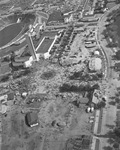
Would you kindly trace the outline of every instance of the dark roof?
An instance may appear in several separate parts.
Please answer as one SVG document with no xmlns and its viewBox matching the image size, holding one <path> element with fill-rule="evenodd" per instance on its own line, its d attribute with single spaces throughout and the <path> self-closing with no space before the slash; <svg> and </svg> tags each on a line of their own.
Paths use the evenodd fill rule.
<svg viewBox="0 0 120 150">
<path fill-rule="evenodd" d="M 57 10 L 53 11 L 54 12 L 50 14 L 48 19 L 47 23 L 53 22 L 57 22 L 62 23 L 64 22 L 64 17 L 62 12 L 60 11 L 55 11 Z"/>
<path fill-rule="evenodd" d="M 28 112 L 25 117 L 26 122 L 28 126 L 31 126 L 38 123 L 38 114 L 34 112 Z"/>
</svg>

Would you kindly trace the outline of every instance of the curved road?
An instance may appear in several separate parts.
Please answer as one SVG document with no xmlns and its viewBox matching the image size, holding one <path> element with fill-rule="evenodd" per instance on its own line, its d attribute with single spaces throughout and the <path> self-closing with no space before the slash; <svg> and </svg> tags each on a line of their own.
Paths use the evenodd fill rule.
<svg viewBox="0 0 120 150">
<path fill-rule="evenodd" d="M 114 99 L 110 99 L 109 97 L 114 96 L 115 85 L 115 81 L 113 77 L 114 77 L 114 70 L 111 69 L 111 65 L 112 67 L 114 63 L 112 59 L 112 55 L 114 54 L 112 49 L 106 46 L 108 44 L 102 33 L 104 31 L 106 22 L 105 23 L 108 14 L 114 10 L 118 9 L 120 6 L 120 4 L 115 6 L 109 10 L 104 14 L 100 17 L 98 24 L 97 35 L 96 33 L 97 42 L 99 46 L 104 54 L 106 62 L 106 66 L 105 79 L 107 79 L 105 83 L 106 87 L 105 90 L 105 94 L 108 98 L 107 102 L 106 103 L 106 108 L 103 109 L 102 118 L 102 123 L 100 125 L 100 134 L 102 135 L 106 135 L 111 129 L 107 126 L 115 126 L 116 116 L 116 106 L 110 105 L 109 103 L 114 101 Z M 100 141 L 100 150 L 104 149 L 103 147 L 109 146 L 108 142 L 108 138 L 110 137 L 102 138 L 101 136 Z M 111 85 L 111 89 L 110 87 Z"/>
<path fill-rule="evenodd" d="M 114 10 L 118 9 L 120 6 L 120 4 L 115 6 L 109 10 L 104 14 L 100 17 L 98 24 L 97 37 L 98 44 L 101 48 L 103 52 L 105 57 L 106 57 L 106 66 L 107 64 L 106 73 L 106 78 L 108 79 L 112 78 L 112 69 L 110 68 L 112 65 L 112 57 L 111 57 L 113 54 L 113 50 L 110 48 L 105 46 L 107 46 L 107 42 L 104 38 L 104 40 L 101 40 L 105 37 L 102 35 L 102 33 L 105 28 L 105 23 L 106 25 L 105 21 L 107 17 L 108 14 Z"/>
</svg>

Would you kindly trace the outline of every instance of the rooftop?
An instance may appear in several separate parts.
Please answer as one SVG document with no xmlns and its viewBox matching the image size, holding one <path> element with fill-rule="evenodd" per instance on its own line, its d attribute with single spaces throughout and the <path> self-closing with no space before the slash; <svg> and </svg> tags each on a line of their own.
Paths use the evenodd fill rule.
<svg viewBox="0 0 120 150">
<path fill-rule="evenodd" d="M 38 124 L 38 117 L 37 113 L 33 112 L 28 112 L 25 117 L 26 123 L 29 127 L 30 125 L 30 127 L 35 125 Z"/>
</svg>

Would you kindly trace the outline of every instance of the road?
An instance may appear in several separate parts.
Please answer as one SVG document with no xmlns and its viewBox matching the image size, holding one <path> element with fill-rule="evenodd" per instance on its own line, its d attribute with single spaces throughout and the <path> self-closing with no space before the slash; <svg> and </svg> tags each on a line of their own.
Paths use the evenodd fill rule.
<svg viewBox="0 0 120 150">
<path fill-rule="evenodd" d="M 102 34 L 105 28 L 105 21 L 108 14 L 114 10 L 118 8 L 119 8 L 120 4 L 118 7 L 118 5 L 113 8 L 112 8 L 107 12 L 103 15 L 101 17 L 98 23 L 97 38 L 98 43 L 102 50 L 106 58 L 106 73 L 105 80 L 103 82 L 104 86 L 103 87 L 105 91 L 105 95 L 106 95 L 108 99 L 107 98 L 106 106 L 103 110 L 102 117 L 101 130 L 99 134 L 105 136 L 103 135 L 107 135 L 115 126 L 116 116 L 116 107 L 115 105 L 111 105 L 109 104 L 115 100 L 113 99 L 109 98 L 115 96 L 116 86 L 118 82 L 116 78 L 115 80 L 117 74 L 115 73 L 113 69 L 111 69 L 111 66 L 114 65 L 114 61 L 112 60 L 113 50 L 111 48 L 107 47 L 107 42 L 104 38 Z M 103 148 L 109 145 L 108 141 L 108 137 L 104 138 L 101 137 L 100 140 L 100 150 L 105 149 Z"/>
</svg>

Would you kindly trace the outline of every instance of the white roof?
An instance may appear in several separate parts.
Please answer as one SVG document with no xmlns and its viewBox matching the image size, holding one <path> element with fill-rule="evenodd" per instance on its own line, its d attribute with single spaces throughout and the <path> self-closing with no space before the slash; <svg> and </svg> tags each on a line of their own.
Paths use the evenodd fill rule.
<svg viewBox="0 0 120 150">
<path fill-rule="evenodd" d="M 96 55 L 99 55 L 101 53 L 98 51 L 94 51 L 95 56 Z"/>
</svg>

